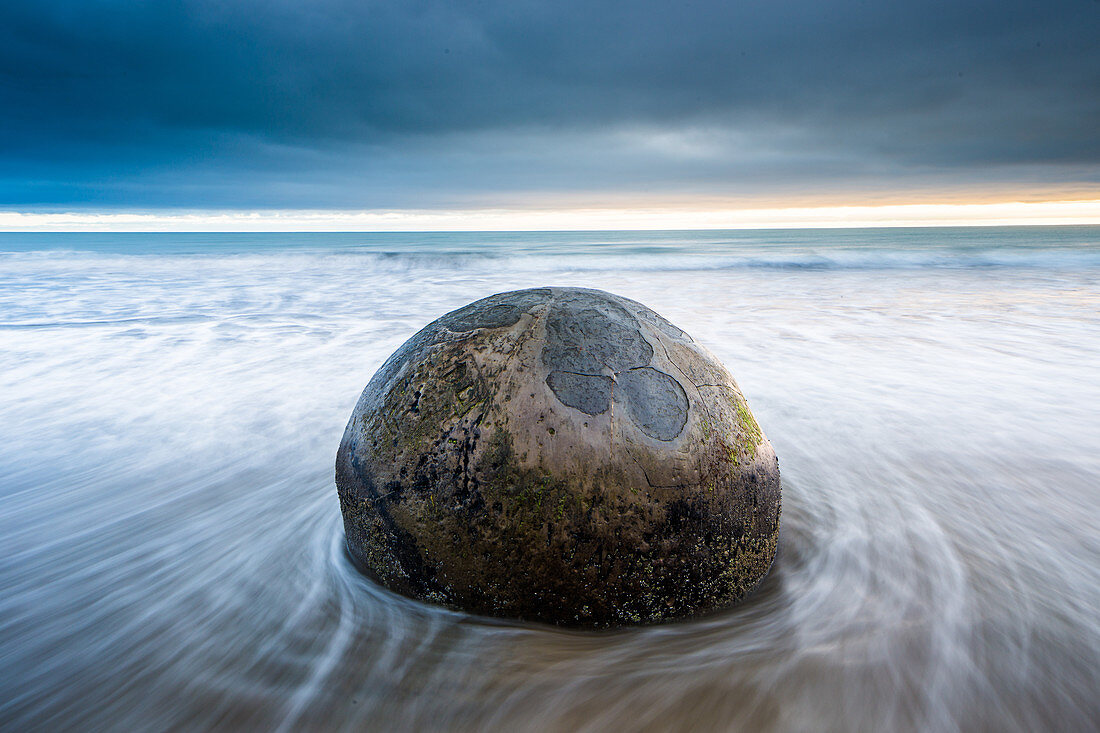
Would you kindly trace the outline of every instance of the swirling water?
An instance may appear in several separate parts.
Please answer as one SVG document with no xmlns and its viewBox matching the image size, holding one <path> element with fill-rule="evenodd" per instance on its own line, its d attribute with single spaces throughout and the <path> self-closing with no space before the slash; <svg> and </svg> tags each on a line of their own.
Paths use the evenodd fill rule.
<svg viewBox="0 0 1100 733">
<path fill-rule="evenodd" d="M 607 730 L 1092 730 L 1100 711 L 1100 228 L 618 233 L 251 235 L 0 235 L 0 728 L 14 730 L 302 729 Z M 780 457 L 785 489 L 779 557 L 760 591 L 736 608 L 698 621 L 593 634 L 475 617 L 396 597 L 355 572 L 345 555 L 333 477 L 334 453 L 352 407 L 375 367 L 414 330 L 446 311 L 492 292 L 546 284 L 600 287 L 643 301 L 695 336 L 730 366 Z"/>
</svg>

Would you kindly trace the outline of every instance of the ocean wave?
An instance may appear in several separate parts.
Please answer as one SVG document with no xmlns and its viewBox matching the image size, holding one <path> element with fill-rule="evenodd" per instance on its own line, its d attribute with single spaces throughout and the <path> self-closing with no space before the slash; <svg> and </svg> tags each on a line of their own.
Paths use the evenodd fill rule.
<svg viewBox="0 0 1100 733">
<path fill-rule="evenodd" d="M 1064 248 L 905 250 L 772 247 L 719 256 L 679 245 L 642 253 L 532 254 L 272 250 L 195 255 L 42 252 L 0 259 L 0 383 L 0 647 L 10 674 L 0 675 L 0 729 L 358 729 L 555 730 L 632 728 L 790 730 L 1090 730 L 1100 714 L 1095 691 L 1100 683 L 1100 517 L 1096 497 L 1100 345 L 1095 323 L 1098 277 Z M 684 328 L 732 369 L 783 463 L 784 501 L 779 557 L 758 593 L 729 611 L 690 622 L 596 634 L 470 616 L 397 596 L 357 572 L 345 557 L 332 462 L 349 413 L 374 370 L 403 340 L 440 314 L 492 292 L 549 282 L 599 287 L 644 301 Z M 911 277 L 920 268 L 940 268 L 934 278 Z"/>
<path fill-rule="evenodd" d="M 222 253 L 212 256 L 158 252 L 155 248 L 137 255 L 73 250 L 0 252 L 0 282 L 47 269 L 71 267 L 78 270 L 66 274 L 76 277 L 99 271 L 138 269 L 148 272 L 169 272 L 182 267 L 238 269 L 315 268 L 326 263 L 373 273 L 451 272 L 559 270 L 578 271 L 704 271 L 741 269 L 795 271 L 961 269 L 1036 269 L 1067 270 L 1100 268 L 1100 246 L 1032 248 L 1015 247 L 972 249 L 890 247 L 886 248 L 724 247 L 702 248 L 695 242 L 676 247 L 646 248 L 605 245 L 579 251 L 574 247 L 517 247 L 511 250 L 492 248 L 450 251 L 334 250 L 323 248 L 313 251 L 278 249 L 264 253 L 249 251 Z"/>
</svg>

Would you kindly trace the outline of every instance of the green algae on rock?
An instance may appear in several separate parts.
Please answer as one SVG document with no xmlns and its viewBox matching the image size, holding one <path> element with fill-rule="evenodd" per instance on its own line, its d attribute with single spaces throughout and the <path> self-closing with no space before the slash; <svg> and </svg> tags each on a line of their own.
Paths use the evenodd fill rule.
<svg viewBox="0 0 1100 733">
<path fill-rule="evenodd" d="M 601 291 L 571 288 L 543 288 L 496 294 L 443 316 L 406 341 L 373 376 L 354 410 L 337 455 L 336 478 L 349 551 L 359 565 L 396 592 L 475 613 L 589 627 L 650 623 L 699 615 L 727 606 L 746 595 L 768 572 L 776 550 L 780 509 L 780 482 L 777 458 L 731 375 L 716 358 L 671 323 L 639 303 Z"/>
</svg>

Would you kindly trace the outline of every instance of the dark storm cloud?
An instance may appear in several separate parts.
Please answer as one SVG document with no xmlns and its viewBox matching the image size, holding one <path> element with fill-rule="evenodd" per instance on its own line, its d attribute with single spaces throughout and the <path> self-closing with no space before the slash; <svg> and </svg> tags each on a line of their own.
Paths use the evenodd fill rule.
<svg viewBox="0 0 1100 733">
<path fill-rule="evenodd" d="M 402 206 L 460 201 L 501 191 L 739 192 L 750 186 L 779 192 L 827 181 L 854 188 L 946 182 L 1096 181 L 1100 154 L 1100 6 L 1095 0 L 910 2 L 779 0 L 744 2 L 398 2 L 98 1 L 62 2 L 9 0 L 0 7 L 0 190 L 6 205 Z"/>
</svg>

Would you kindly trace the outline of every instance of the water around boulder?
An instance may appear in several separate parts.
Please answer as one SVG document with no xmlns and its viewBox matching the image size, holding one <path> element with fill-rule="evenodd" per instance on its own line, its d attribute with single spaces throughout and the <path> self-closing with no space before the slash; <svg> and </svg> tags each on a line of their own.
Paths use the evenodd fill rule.
<svg viewBox="0 0 1100 733">
<path fill-rule="evenodd" d="M 598 627 L 657 622 L 700 615 L 732 604 L 750 592 L 768 572 L 777 547 L 781 494 L 778 460 L 732 376 L 715 357 L 670 322 L 640 303 L 601 291 L 575 288 L 540 288 L 493 295 L 438 318 L 402 345 L 371 378 L 351 416 L 337 456 L 336 478 L 349 551 L 359 566 L 396 592 L 475 613 L 568 625 Z"/>
</svg>

